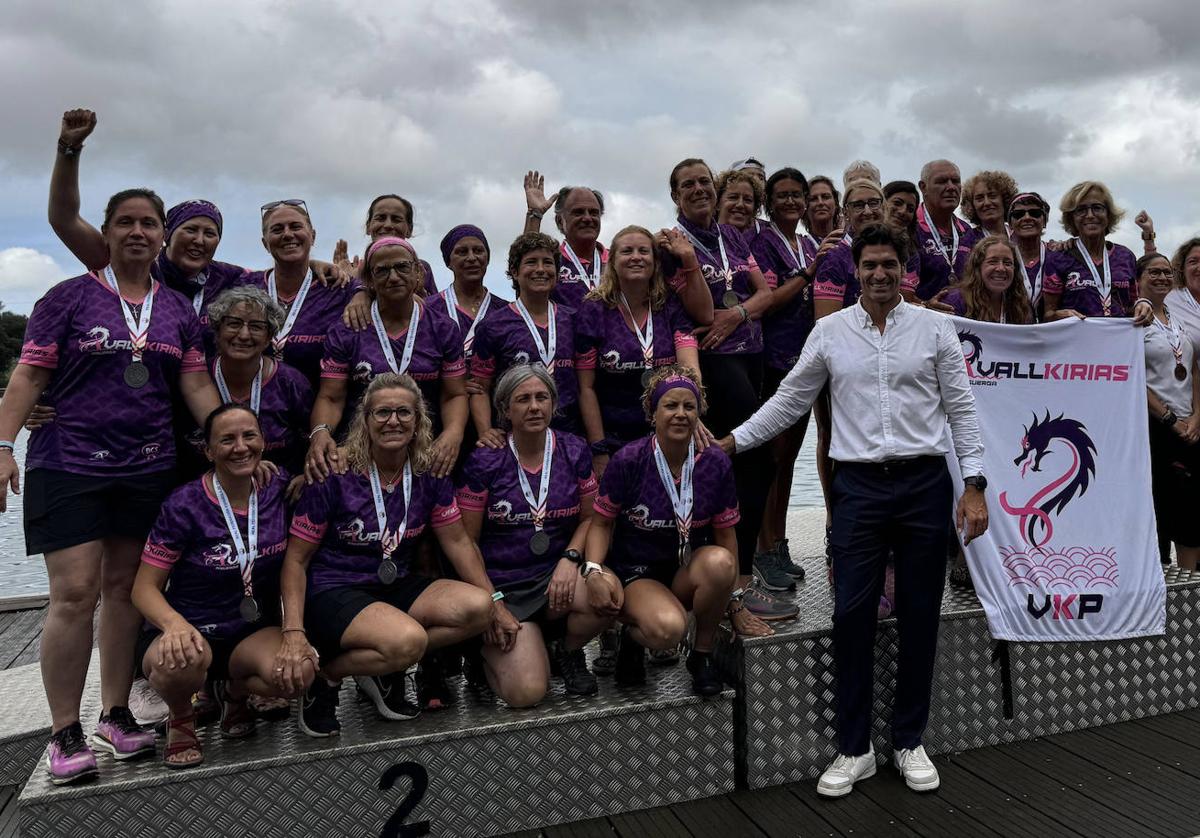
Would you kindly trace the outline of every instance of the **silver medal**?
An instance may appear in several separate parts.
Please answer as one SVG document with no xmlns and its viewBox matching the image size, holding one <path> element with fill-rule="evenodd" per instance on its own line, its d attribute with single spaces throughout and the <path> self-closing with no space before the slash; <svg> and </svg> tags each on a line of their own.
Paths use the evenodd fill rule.
<svg viewBox="0 0 1200 838">
<path fill-rule="evenodd" d="M 398 569 L 396 563 L 390 559 L 385 559 L 380 565 L 378 569 L 378 576 L 381 582 L 386 585 L 392 584 L 398 578 Z"/>
<path fill-rule="evenodd" d="M 239 607 L 239 612 L 242 619 L 248 623 L 254 623 L 259 621 L 260 617 L 260 609 L 254 597 L 248 595 L 243 597 Z"/>
<path fill-rule="evenodd" d="M 536 556 L 542 556 L 546 554 L 550 547 L 550 538 L 544 530 L 538 530 L 531 536 L 529 544 L 531 552 Z"/>
<path fill-rule="evenodd" d="M 723 294 L 721 301 L 724 308 L 731 309 L 737 306 L 740 301 L 736 292 L 729 290 Z"/>
<path fill-rule="evenodd" d="M 147 365 L 140 361 L 133 361 L 124 369 L 123 378 L 126 385 L 134 389 L 139 389 L 146 385 L 150 378 L 150 373 Z"/>
</svg>

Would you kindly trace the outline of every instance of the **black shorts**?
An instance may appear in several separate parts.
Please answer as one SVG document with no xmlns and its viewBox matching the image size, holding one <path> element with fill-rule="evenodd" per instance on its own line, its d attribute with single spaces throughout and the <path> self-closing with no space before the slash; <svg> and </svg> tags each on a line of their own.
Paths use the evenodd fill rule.
<svg viewBox="0 0 1200 838">
<path fill-rule="evenodd" d="M 408 574 L 400 577 L 390 585 L 372 583 L 334 588 L 311 595 L 305 605 L 305 622 L 309 640 L 324 660 L 331 660 L 340 653 L 342 636 L 358 614 L 373 603 L 382 602 L 407 613 L 418 598 L 435 581 L 423 576 Z"/>
<path fill-rule="evenodd" d="M 271 624 L 259 622 L 248 626 L 235 635 L 228 637 L 204 637 L 212 652 L 212 658 L 206 678 L 207 681 L 229 679 L 229 661 L 236 647 L 246 638 Z M 135 664 L 137 676 L 146 677 L 143 666 L 143 660 L 152 643 L 163 633 L 158 629 L 151 626 L 143 629 L 138 638 L 135 649 Z"/>
<path fill-rule="evenodd" d="M 133 476 L 101 477 L 75 474 L 60 470 L 37 468 L 25 472 L 24 497 L 24 525 L 27 555 L 32 555 L 60 550 L 108 537 L 126 537 L 144 540 L 158 516 L 161 505 L 176 483 L 176 472 L 172 469 Z"/>
<path fill-rule="evenodd" d="M 659 562 L 651 565 L 629 568 L 611 568 L 623 586 L 627 586 L 631 583 L 640 579 L 650 579 L 659 582 L 669 589 L 673 587 L 673 582 L 680 567 L 677 563 L 665 562 Z"/>
</svg>

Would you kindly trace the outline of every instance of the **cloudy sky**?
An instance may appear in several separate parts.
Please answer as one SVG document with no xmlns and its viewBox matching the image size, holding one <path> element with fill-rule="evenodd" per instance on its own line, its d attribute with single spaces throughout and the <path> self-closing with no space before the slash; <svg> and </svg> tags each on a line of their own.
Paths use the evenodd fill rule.
<svg viewBox="0 0 1200 838">
<path fill-rule="evenodd" d="M 1055 203 L 1067 186 L 1086 177 L 1104 179 L 1130 214 L 1114 238 L 1137 245 L 1132 215 L 1143 207 L 1151 211 L 1166 249 L 1200 229 L 1200 71 L 1200 4 L 1175 1 L 1056 0 L 736 3 L 705 0 L 609 0 L 585 5 L 559 0 L 400 2 L 96 0 L 71 13 L 40 0 L 0 0 L 0 106 L 5 128 L 0 133 L 0 302 L 24 313 L 50 283 L 80 272 L 45 222 L 46 193 L 61 113 L 72 106 L 95 109 L 100 122 L 82 157 L 83 212 L 97 226 L 107 195 L 129 185 L 151 185 L 169 203 L 200 196 L 218 202 L 227 221 L 218 259 L 265 268 L 256 208 L 271 198 L 305 197 L 312 211 L 323 259 L 340 236 L 361 251 L 366 206 L 379 193 L 399 192 L 417 207 L 415 244 L 446 283 L 436 242 L 456 222 L 480 224 L 499 255 L 518 231 L 524 214 L 521 175 L 532 167 L 547 173 L 548 187 L 585 182 L 608 195 L 607 236 L 628 222 L 660 227 L 672 217 L 666 177 L 679 158 L 701 155 L 717 169 L 746 156 L 838 177 L 847 161 L 865 156 L 881 167 L 885 179 L 915 179 L 924 160 L 944 156 L 959 162 L 965 177 L 982 168 L 1002 168 Z M 503 289 L 502 256 L 493 260 L 488 284 Z"/>
</svg>

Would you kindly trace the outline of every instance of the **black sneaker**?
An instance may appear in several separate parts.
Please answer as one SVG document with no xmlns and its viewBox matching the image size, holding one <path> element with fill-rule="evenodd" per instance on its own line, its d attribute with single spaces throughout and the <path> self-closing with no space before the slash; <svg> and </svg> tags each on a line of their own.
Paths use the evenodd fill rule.
<svg viewBox="0 0 1200 838">
<path fill-rule="evenodd" d="M 645 684 L 646 680 L 645 649 L 633 639 L 627 626 L 622 631 L 620 637 L 620 644 L 616 659 L 614 671 L 614 681 L 619 686 L 640 686 Z"/>
<path fill-rule="evenodd" d="M 788 539 L 779 539 L 774 548 L 779 558 L 779 563 L 784 572 L 791 576 L 798 582 L 804 580 L 806 573 L 805 569 L 792 558 L 788 544 Z"/>
<path fill-rule="evenodd" d="M 592 663 L 591 670 L 595 675 L 611 675 L 615 670 L 618 650 L 620 643 L 620 631 L 616 628 L 611 628 L 603 631 L 598 638 L 599 653 Z"/>
<path fill-rule="evenodd" d="M 546 647 L 549 666 L 549 673 L 551 677 L 562 677 L 561 660 L 564 653 L 563 645 L 563 641 L 559 640 L 553 640 L 546 643 Z"/>
<path fill-rule="evenodd" d="M 407 698 L 405 673 L 401 672 L 383 676 L 354 676 L 360 692 L 373 703 L 379 715 L 385 719 L 397 721 L 411 720 L 420 714 L 420 708 Z"/>
<path fill-rule="evenodd" d="M 482 654 L 478 649 L 464 655 L 463 666 L 464 677 L 468 688 L 479 692 L 490 691 L 491 687 L 487 678 L 485 664 Z"/>
<path fill-rule="evenodd" d="M 694 651 L 689 654 L 685 665 L 692 676 L 692 688 L 694 693 L 703 696 L 713 696 L 723 691 L 723 681 L 711 653 L 707 652 Z"/>
<path fill-rule="evenodd" d="M 337 709 L 339 705 L 341 683 L 333 684 L 328 683 L 323 676 L 318 674 L 302 699 L 298 716 L 298 726 L 305 735 L 316 738 L 328 737 L 340 734 L 340 724 L 337 717 Z"/>
<path fill-rule="evenodd" d="M 418 667 L 416 673 L 416 689 L 419 707 L 423 710 L 434 711 L 450 707 L 457 702 L 454 694 L 449 687 L 440 666 L 432 659 L 426 658 Z"/>
<path fill-rule="evenodd" d="M 566 650 L 560 642 L 557 646 L 557 655 L 558 667 L 567 693 L 572 695 L 589 696 L 595 695 L 598 691 L 598 684 L 594 675 L 589 671 L 583 649 Z"/>
</svg>

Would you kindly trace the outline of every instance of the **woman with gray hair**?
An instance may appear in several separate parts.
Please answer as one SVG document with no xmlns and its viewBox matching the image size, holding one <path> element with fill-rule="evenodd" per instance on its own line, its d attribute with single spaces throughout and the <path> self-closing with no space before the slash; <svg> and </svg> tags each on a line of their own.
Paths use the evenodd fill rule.
<svg viewBox="0 0 1200 838">
<path fill-rule="evenodd" d="M 284 322 L 285 313 L 278 303 L 262 289 L 249 284 L 226 289 L 209 304 L 206 311 L 215 337 L 217 353 L 208 367 L 224 404 L 235 403 L 248 407 L 258 416 L 265 445 L 263 457 L 286 470 L 292 476 L 302 473 L 308 443 L 304 432 L 313 406 L 314 394 L 306 377 L 296 369 L 265 353 Z M 192 427 L 185 435 L 188 446 L 181 446 L 180 471 L 190 480 L 207 469 L 202 431 L 191 422 Z"/>
<path fill-rule="evenodd" d="M 481 447 L 472 452 L 463 467 L 456 495 L 467 531 L 478 543 L 490 580 L 522 627 L 512 647 L 484 646 L 483 655 L 486 675 L 495 692 L 512 707 L 529 707 L 539 702 L 547 691 L 550 665 L 544 640 L 551 635 L 563 638 L 553 654 L 568 694 L 595 695 L 598 683 L 587 667 L 582 647 L 611 623 L 617 609 L 602 607 L 611 602 L 610 578 L 597 572 L 584 577 L 583 551 L 597 488 L 589 446 L 578 436 L 549 428 L 558 401 L 554 377 L 540 364 L 520 364 L 509 368 L 499 379 L 494 390 L 494 412 L 506 434 L 506 444 L 498 448 Z"/>
</svg>

